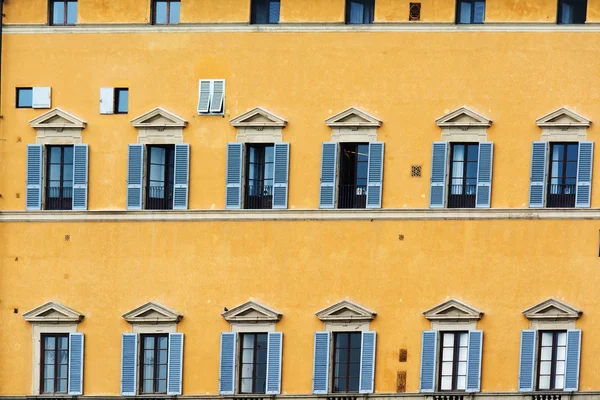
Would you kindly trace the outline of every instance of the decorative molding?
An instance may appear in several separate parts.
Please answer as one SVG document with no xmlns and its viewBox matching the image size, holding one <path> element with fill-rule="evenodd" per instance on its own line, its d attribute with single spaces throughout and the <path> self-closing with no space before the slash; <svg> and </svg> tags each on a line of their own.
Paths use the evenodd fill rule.
<svg viewBox="0 0 600 400">
<path fill-rule="evenodd" d="M 490 119 L 468 108 L 463 106 L 435 120 L 435 123 L 442 128 L 442 141 L 453 142 L 487 142 L 487 128 L 493 123 Z"/>
<path fill-rule="evenodd" d="M 86 128 L 87 123 L 83 120 L 59 108 L 55 108 L 29 121 L 30 126 L 37 131 L 36 144 L 80 144 L 82 141 L 82 130 Z"/>
<path fill-rule="evenodd" d="M 29 311 L 24 313 L 23 316 L 25 320 L 31 323 L 68 323 L 78 323 L 83 320 L 84 316 L 83 314 L 59 303 L 50 301 Z"/>
<path fill-rule="evenodd" d="M 377 141 L 377 128 L 381 126 L 382 121 L 371 115 L 355 107 L 350 107 L 326 119 L 325 123 L 332 128 L 331 141 L 338 142 L 373 142 Z"/>
<path fill-rule="evenodd" d="M 590 120 L 564 107 L 562 107 L 536 120 L 536 124 L 542 128 L 541 140 L 546 141 L 585 141 L 587 138 L 587 129 L 591 124 Z"/>
<path fill-rule="evenodd" d="M 138 129 L 138 143 L 145 144 L 170 144 L 183 143 L 183 130 L 187 125 L 187 121 L 181 117 L 160 107 L 158 107 L 132 120 L 131 124 Z"/>
<path fill-rule="evenodd" d="M 175 311 L 155 302 L 149 302 L 128 312 L 122 316 L 126 321 L 132 324 L 147 324 L 151 323 L 158 324 L 174 324 L 180 322 L 183 316 Z"/>
<path fill-rule="evenodd" d="M 321 321 L 326 322 L 362 321 L 370 321 L 374 319 L 377 313 L 349 300 L 342 300 L 315 313 L 315 314 Z"/>
<path fill-rule="evenodd" d="M 423 312 L 424 316 L 430 321 L 467 321 L 480 320 L 484 313 L 467 304 L 455 299 L 451 299 Z"/>
<path fill-rule="evenodd" d="M 259 323 L 276 322 L 280 320 L 282 316 L 282 313 L 271 308 L 254 301 L 248 301 L 229 310 L 221 314 L 225 320 L 231 323 Z"/>
<path fill-rule="evenodd" d="M 554 321 L 559 320 L 577 320 L 583 312 L 563 302 L 553 298 L 550 298 L 521 312 L 530 320 L 550 320 Z"/>
<path fill-rule="evenodd" d="M 232 126 L 238 128 L 237 138 L 237 142 L 248 143 L 279 143 L 283 141 L 282 129 L 287 125 L 287 121 L 281 117 L 261 107 L 256 107 L 230 120 Z"/>
</svg>

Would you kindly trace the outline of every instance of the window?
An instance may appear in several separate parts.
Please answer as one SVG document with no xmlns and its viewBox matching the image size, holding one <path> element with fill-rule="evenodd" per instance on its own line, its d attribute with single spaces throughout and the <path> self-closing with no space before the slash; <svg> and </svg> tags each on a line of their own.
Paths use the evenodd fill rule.
<svg viewBox="0 0 600 400">
<path fill-rule="evenodd" d="M 538 390 L 560 390 L 564 389 L 567 336 L 567 331 L 540 331 L 539 350 L 539 361 L 538 384 Z"/>
<path fill-rule="evenodd" d="M 485 0 L 457 0 L 456 23 L 458 24 L 483 24 L 485 17 Z"/>
<path fill-rule="evenodd" d="M 243 394 L 261 393 L 265 393 L 267 361 L 267 345 L 268 333 L 245 333 L 241 335 L 241 342 L 240 385 L 239 392 Z"/>
<path fill-rule="evenodd" d="M 76 0 L 50 0 L 49 6 L 50 14 L 50 25 L 75 25 L 77 22 L 77 10 L 78 4 Z"/>
<path fill-rule="evenodd" d="M 47 146 L 47 163 L 46 210 L 72 210 L 73 170 L 73 146 L 56 146 Z"/>
<path fill-rule="evenodd" d="M 338 208 L 366 208 L 367 186 L 367 181 L 369 145 L 365 143 L 340 143 L 341 150 L 340 163 Z"/>
<path fill-rule="evenodd" d="M 32 108 L 33 98 L 33 88 L 16 88 L 16 108 Z"/>
<path fill-rule="evenodd" d="M 128 114 L 128 88 L 116 88 L 114 94 L 114 114 Z"/>
<path fill-rule="evenodd" d="M 274 168 L 274 144 L 248 144 L 246 147 L 246 183 L 244 201 L 244 208 L 249 209 L 272 209 L 273 176 Z"/>
<path fill-rule="evenodd" d="M 68 369 L 68 363 L 69 341 L 68 334 L 42 334 L 41 341 L 41 393 L 67 393 Z"/>
<path fill-rule="evenodd" d="M 225 80 L 199 80 L 199 86 L 198 109 L 198 114 L 203 115 L 222 115 L 224 112 Z"/>
<path fill-rule="evenodd" d="M 152 23 L 158 25 L 174 24 L 178 24 L 180 20 L 180 0 L 165 0 L 161 1 L 155 0 L 153 4 L 153 10 Z"/>
<path fill-rule="evenodd" d="M 362 332 L 354 332 L 348 333 L 344 332 L 334 333 L 333 387 L 333 391 L 339 393 L 351 393 L 359 391 L 360 368 L 361 344 Z"/>
<path fill-rule="evenodd" d="M 477 178 L 477 173 L 479 146 L 477 143 L 467 144 L 456 143 L 451 145 L 451 175 L 448 202 L 448 208 L 474 208 L 476 200 Z"/>
<path fill-rule="evenodd" d="M 466 389 L 467 364 L 468 344 L 468 332 L 441 332 L 440 355 L 440 365 L 439 388 L 443 391 L 461 391 Z"/>
<path fill-rule="evenodd" d="M 374 0 L 346 0 L 346 24 L 372 24 L 374 20 Z"/>
<path fill-rule="evenodd" d="M 547 207 L 554 208 L 558 207 L 570 208 L 575 206 L 577 179 L 578 151 L 579 146 L 577 142 L 569 143 L 551 143 L 550 152 L 551 157 L 550 161 L 550 165 L 547 202 Z"/>
<path fill-rule="evenodd" d="M 586 22 L 587 4 L 587 0 L 558 0 L 558 11 L 557 20 L 558 24 L 583 24 Z"/>
<path fill-rule="evenodd" d="M 251 20 L 251 24 L 275 24 L 279 23 L 280 11 L 280 0 L 252 0 Z"/>
<path fill-rule="evenodd" d="M 174 168 L 174 145 L 153 145 L 148 147 L 148 162 L 146 208 L 150 210 L 163 209 L 173 209 L 173 190 Z"/>
<path fill-rule="evenodd" d="M 168 354 L 168 334 L 153 334 L 151 335 L 141 335 L 141 354 L 142 358 L 141 363 L 140 392 L 144 394 L 155 393 L 167 393 L 167 376 Z"/>
</svg>

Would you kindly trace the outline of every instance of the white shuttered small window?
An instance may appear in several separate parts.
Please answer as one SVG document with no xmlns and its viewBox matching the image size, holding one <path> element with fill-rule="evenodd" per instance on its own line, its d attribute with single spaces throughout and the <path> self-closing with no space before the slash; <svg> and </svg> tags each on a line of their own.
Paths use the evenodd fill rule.
<svg viewBox="0 0 600 400">
<path fill-rule="evenodd" d="M 212 80 L 199 80 L 199 88 L 197 112 L 201 115 L 224 115 L 225 87 L 225 79 L 214 79 Z"/>
</svg>

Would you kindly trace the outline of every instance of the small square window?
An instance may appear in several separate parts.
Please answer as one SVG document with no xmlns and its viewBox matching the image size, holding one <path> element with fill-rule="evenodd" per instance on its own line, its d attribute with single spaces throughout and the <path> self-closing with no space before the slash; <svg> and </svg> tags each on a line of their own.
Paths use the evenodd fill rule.
<svg viewBox="0 0 600 400">
<path fill-rule="evenodd" d="M 178 24 L 180 21 L 180 0 L 155 0 L 153 3 L 153 8 L 152 23 L 157 25 Z"/>
<path fill-rule="evenodd" d="M 558 7 L 558 16 L 557 20 L 558 24 L 583 24 L 586 22 L 587 6 L 587 0 L 559 0 Z"/>
<path fill-rule="evenodd" d="M 33 96 L 33 88 L 29 87 L 30 88 L 16 88 L 16 108 L 32 108 Z"/>
<path fill-rule="evenodd" d="M 49 17 L 50 25 L 74 25 L 77 23 L 78 5 L 77 0 L 50 0 L 49 5 Z"/>
<path fill-rule="evenodd" d="M 485 17 L 485 0 L 457 0 L 456 23 L 458 24 L 483 24 Z"/>
<path fill-rule="evenodd" d="M 128 114 L 128 100 L 129 96 L 128 93 L 128 88 L 115 88 L 114 99 L 115 104 L 114 105 L 114 114 Z"/>
<path fill-rule="evenodd" d="M 252 5 L 251 18 L 251 24 L 275 24 L 279 23 L 280 13 L 280 0 L 252 0 L 251 7 Z"/>
<path fill-rule="evenodd" d="M 375 0 L 346 0 L 346 24 L 372 24 L 374 20 L 374 6 Z"/>
</svg>

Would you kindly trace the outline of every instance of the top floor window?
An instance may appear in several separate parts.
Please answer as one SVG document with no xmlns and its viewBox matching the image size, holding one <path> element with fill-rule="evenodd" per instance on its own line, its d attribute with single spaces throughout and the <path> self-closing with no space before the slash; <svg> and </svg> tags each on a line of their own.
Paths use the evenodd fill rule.
<svg viewBox="0 0 600 400">
<path fill-rule="evenodd" d="M 375 0 L 346 0 L 346 24 L 372 24 L 374 20 L 374 4 Z"/>
<path fill-rule="evenodd" d="M 485 0 L 457 0 L 456 23 L 459 24 L 481 24 L 484 22 L 485 14 Z"/>
<path fill-rule="evenodd" d="M 180 21 L 180 0 L 155 0 L 153 4 L 153 10 L 152 23 L 157 25 L 178 24 Z"/>
<path fill-rule="evenodd" d="M 251 7 L 251 24 L 275 24 L 279 23 L 280 13 L 280 0 L 252 0 Z"/>
<path fill-rule="evenodd" d="M 558 5 L 558 10 L 557 20 L 558 24 L 583 24 L 586 22 L 587 4 L 587 0 L 559 0 Z"/>
<path fill-rule="evenodd" d="M 77 22 L 77 10 L 78 4 L 76 0 L 50 0 L 49 7 L 50 25 L 75 25 Z"/>
</svg>

